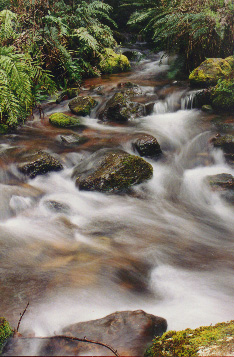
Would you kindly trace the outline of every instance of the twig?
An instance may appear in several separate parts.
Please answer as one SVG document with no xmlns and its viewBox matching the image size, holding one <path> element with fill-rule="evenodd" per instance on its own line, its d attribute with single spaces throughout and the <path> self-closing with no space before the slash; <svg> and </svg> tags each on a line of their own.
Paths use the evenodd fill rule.
<svg viewBox="0 0 234 357">
<path fill-rule="evenodd" d="M 18 332 L 20 325 L 21 321 L 23 317 L 26 312 L 29 305 L 29 302 L 28 302 L 26 307 L 23 312 L 24 313 L 20 313 L 20 319 L 19 319 L 16 331 L 18 334 Z"/>
<path fill-rule="evenodd" d="M 110 346 L 104 343 L 97 341 L 90 340 L 85 337 L 82 339 L 83 338 L 72 337 L 64 335 L 57 335 L 59 336 L 45 337 L 20 337 L 20 339 L 32 339 L 30 338 L 37 339 L 64 339 L 74 341 L 85 342 L 94 344 L 102 346 L 107 348 L 117 357 L 119 357 L 117 350 L 115 350 Z"/>
</svg>

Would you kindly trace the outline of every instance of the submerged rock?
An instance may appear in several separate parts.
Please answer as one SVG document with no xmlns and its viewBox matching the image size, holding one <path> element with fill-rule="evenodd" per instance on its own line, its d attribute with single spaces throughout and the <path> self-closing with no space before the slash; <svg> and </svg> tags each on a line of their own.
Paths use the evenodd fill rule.
<svg viewBox="0 0 234 357">
<path fill-rule="evenodd" d="M 110 350 L 104 347 L 89 343 L 81 342 L 63 337 L 68 336 L 82 338 L 86 337 L 86 339 L 104 343 L 110 346 L 122 356 L 143 356 L 144 352 L 152 340 L 154 336 L 160 336 L 167 330 L 167 321 L 163 318 L 148 314 L 141 310 L 127 311 L 116 312 L 100 319 L 74 324 L 63 329 L 61 337 L 48 337 L 48 339 L 40 340 L 36 338 L 10 339 L 4 349 L 3 356 L 25 355 L 26 352 L 31 355 L 35 355 L 35 350 L 37 351 L 36 355 L 43 356 L 82 356 L 86 355 L 99 356 L 109 356 L 114 354 Z"/>
<path fill-rule="evenodd" d="M 234 189 L 234 178 L 231 174 L 224 173 L 220 174 L 207 176 L 207 178 L 206 178 L 209 184 L 212 188 L 212 189 L 217 190 L 230 189 Z"/>
<path fill-rule="evenodd" d="M 141 134 L 133 141 L 132 145 L 135 150 L 141 155 L 139 156 L 148 157 L 156 157 L 162 154 L 162 152 L 159 144 L 156 138 L 151 135 L 147 134 Z"/>
<path fill-rule="evenodd" d="M 45 152 L 41 151 L 38 151 L 27 154 L 21 158 L 22 162 L 17 165 L 19 171 L 33 179 L 35 177 L 38 175 L 42 175 L 52 171 L 59 171 L 63 169 L 63 167 L 61 163 L 55 158 L 49 154 Z"/>
<path fill-rule="evenodd" d="M 107 102 L 105 107 L 103 111 L 99 114 L 99 118 L 104 121 L 126 122 L 130 119 L 133 119 L 139 117 L 144 116 L 144 105 L 143 105 L 139 103 L 130 101 L 130 100 L 127 95 L 123 94 L 125 93 L 118 92 Z"/>
<path fill-rule="evenodd" d="M 147 161 L 137 156 L 129 154 L 121 150 L 100 150 L 99 152 L 94 154 L 89 158 L 85 160 L 74 169 L 73 176 L 76 180 L 76 184 L 80 190 L 107 192 L 120 192 L 125 191 L 132 186 L 136 184 L 139 184 L 151 178 L 153 174 L 153 168 Z"/>
<path fill-rule="evenodd" d="M 157 356 L 166 357 L 171 356 L 175 357 L 184 356 L 229 356 L 233 355 L 234 347 L 234 320 L 226 323 L 220 323 L 213 326 L 200 327 L 193 330 L 192 329 L 188 329 L 180 331 L 168 331 L 161 337 L 157 337 L 153 340 L 153 344 L 147 351 L 145 356 L 159 357 Z"/>
<path fill-rule="evenodd" d="M 69 107 L 72 113 L 81 116 L 86 116 L 90 114 L 92 108 L 93 109 L 98 103 L 90 96 L 78 96 L 70 101 L 69 103 Z"/>
<path fill-rule="evenodd" d="M 51 115 L 50 114 L 49 120 L 50 124 L 57 127 L 67 128 L 80 126 L 81 124 L 80 120 L 79 118 L 75 118 L 64 114 L 65 113 L 55 113 Z"/>
<path fill-rule="evenodd" d="M 88 138 L 84 136 L 75 134 L 72 134 L 68 135 L 58 135 L 58 137 L 56 139 L 58 142 L 64 146 L 69 147 L 80 145 L 88 141 Z"/>
<path fill-rule="evenodd" d="M 219 79 L 222 79 L 229 74 L 234 67 L 234 57 L 232 56 L 231 56 L 224 59 L 220 58 L 209 58 L 202 62 L 201 65 L 193 70 L 190 75 L 189 78 L 191 85 L 206 87 L 212 85 L 216 85 Z"/>
</svg>

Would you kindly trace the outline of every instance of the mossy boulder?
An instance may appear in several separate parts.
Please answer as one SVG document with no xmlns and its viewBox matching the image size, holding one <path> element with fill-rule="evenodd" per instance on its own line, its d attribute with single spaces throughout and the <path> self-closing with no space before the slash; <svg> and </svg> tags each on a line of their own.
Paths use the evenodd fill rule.
<svg viewBox="0 0 234 357">
<path fill-rule="evenodd" d="M 143 182 L 151 178 L 153 174 L 153 166 L 143 159 L 137 156 L 129 154 L 121 150 L 107 150 L 103 149 L 91 156 L 76 167 L 73 173 L 73 178 L 75 178 L 77 187 L 81 190 L 105 192 L 124 192 L 132 186 Z"/>
<path fill-rule="evenodd" d="M 120 88 L 122 93 L 124 93 L 125 96 L 132 97 L 138 96 L 143 94 L 143 92 L 140 86 L 134 83 L 129 81 L 130 82 L 123 82 L 119 83 L 117 87 Z"/>
<path fill-rule="evenodd" d="M 99 68 L 103 74 L 109 74 L 127 71 L 131 68 L 128 58 L 124 55 L 115 53 L 112 49 L 108 48 L 106 48 L 102 59 L 99 64 Z"/>
<path fill-rule="evenodd" d="M 135 149 L 140 155 L 140 156 L 147 157 L 159 157 L 162 153 L 162 151 L 159 144 L 157 140 L 154 136 L 147 134 L 141 134 L 133 141 L 132 145 L 134 150 Z"/>
<path fill-rule="evenodd" d="M 136 102 L 131 102 L 133 101 L 129 100 L 128 96 L 123 93 L 119 92 L 118 92 L 113 95 L 113 96 L 106 104 L 106 105 L 103 111 L 99 114 L 99 118 L 104 121 L 126 122 L 130 119 L 133 119 L 139 117 L 144 116 L 144 105 L 141 104 Z"/>
<path fill-rule="evenodd" d="M 212 90 L 212 97 L 211 95 L 212 101 L 212 105 L 216 110 L 227 111 L 233 111 L 234 109 L 234 81 L 233 77 L 234 76 L 234 72 L 232 72 L 233 76 L 232 76 L 229 78 L 222 80 L 218 81 L 218 83 Z"/>
<path fill-rule="evenodd" d="M 2 134 L 6 134 L 7 133 L 9 129 L 7 125 L 4 124 L 0 124 L 0 136 Z"/>
<path fill-rule="evenodd" d="M 63 169 L 63 167 L 59 160 L 58 160 L 49 154 L 45 152 L 41 151 L 36 151 L 22 156 L 21 161 L 17 166 L 19 171 L 29 177 L 32 178 L 36 177 L 38 175 L 42 175 L 52 171 L 59 171 Z"/>
<path fill-rule="evenodd" d="M 82 116 L 86 116 L 90 114 L 92 108 L 93 109 L 98 103 L 90 96 L 78 96 L 70 101 L 69 103 L 69 107 L 72 113 L 78 115 Z"/>
<path fill-rule="evenodd" d="M 233 70 L 234 66 L 234 61 L 233 56 L 224 59 L 218 58 L 209 58 L 202 62 L 201 65 L 193 70 L 190 75 L 189 78 L 191 85 L 205 87 L 218 84 L 218 80 L 223 79 L 228 76 L 231 71 Z"/>
<path fill-rule="evenodd" d="M 79 118 L 75 118 L 64 114 L 65 113 L 55 113 L 51 115 L 50 114 L 49 120 L 50 124 L 57 127 L 66 128 L 76 127 L 81 125 L 81 123 Z"/>
<path fill-rule="evenodd" d="M 231 355 L 234 347 L 234 321 L 226 323 L 220 323 L 213 326 L 201 327 L 194 329 L 188 329 L 180 331 L 169 331 L 163 334 L 162 337 L 156 337 L 153 341 L 153 345 L 146 351 L 145 356 L 159 357 L 166 357 L 171 356 L 175 357 L 188 356 L 202 356 L 206 355 L 211 356 L 225 356 Z"/>
<path fill-rule="evenodd" d="M 13 331 L 10 326 L 8 322 L 5 318 L 1 317 L 0 318 L 0 354 L 2 350 L 4 344 L 7 340 L 13 333 Z"/>
</svg>

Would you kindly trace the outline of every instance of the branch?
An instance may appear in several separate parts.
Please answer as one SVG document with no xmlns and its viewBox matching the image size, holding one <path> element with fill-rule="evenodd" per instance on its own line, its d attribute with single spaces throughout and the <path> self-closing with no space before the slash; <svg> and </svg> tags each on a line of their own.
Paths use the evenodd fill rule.
<svg viewBox="0 0 234 357">
<path fill-rule="evenodd" d="M 19 319 L 16 331 L 17 334 L 20 326 L 21 321 L 23 317 L 26 312 L 29 305 L 29 301 L 27 304 L 27 305 L 22 314 L 20 312 L 20 319 Z"/>
<path fill-rule="evenodd" d="M 24 340 L 29 339 L 38 339 L 42 340 L 49 339 L 64 339 L 68 340 L 73 341 L 85 342 L 94 344 L 102 346 L 107 348 L 117 357 L 119 357 L 117 350 L 115 350 L 110 346 L 104 343 L 97 341 L 90 340 L 85 337 L 82 339 L 83 338 L 72 337 L 64 335 L 57 335 L 59 336 L 43 337 L 21 337 L 19 338 Z"/>
</svg>

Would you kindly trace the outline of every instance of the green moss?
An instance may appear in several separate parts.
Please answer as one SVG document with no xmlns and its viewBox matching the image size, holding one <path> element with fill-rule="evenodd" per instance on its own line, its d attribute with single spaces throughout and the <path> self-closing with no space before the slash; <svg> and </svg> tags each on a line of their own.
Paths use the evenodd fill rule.
<svg viewBox="0 0 234 357">
<path fill-rule="evenodd" d="M 212 105 L 215 109 L 222 110 L 230 111 L 234 110 L 234 82 L 233 77 L 234 73 L 232 71 L 231 74 L 229 78 L 222 80 L 218 81 L 218 84 L 213 88 L 212 93 Z"/>
<path fill-rule="evenodd" d="M 103 58 L 100 62 L 99 66 L 102 73 L 104 74 L 108 74 L 122 72 L 130 70 L 130 65 L 129 61 L 127 57 L 121 54 L 117 54 L 111 49 L 107 48 L 104 53 Z"/>
<path fill-rule="evenodd" d="M 74 114 L 82 116 L 86 116 L 90 114 L 92 108 L 93 108 L 97 105 L 97 101 L 95 101 L 92 97 L 88 96 L 78 96 L 70 101 L 69 106 L 70 109 Z"/>
<path fill-rule="evenodd" d="M 13 331 L 10 326 L 6 319 L 2 317 L 0 317 L 0 353 L 1 351 L 3 346 L 6 341 L 13 333 Z"/>
<path fill-rule="evenodd" d="M 62 113 L 55 113 L 51 115 L 50 114 L 49 121 L 53 126 L 67 128 L 81 125 L 80 120 L 77 118 L 71 117 Z"/>
<path fill-rule="evenodd" d="M 0 134 L 6 134 L 8 131 L 8 126 L 3 124 L 0 124 Z"/>
<path fill-rule="evenodd" d="M 153 341 L 153 345 L 146 351 L 145 356 L 165 357 L 168 356 L 178 357 L 183 356 L 197 356 L 200 349 L 207 347 L 217 346 L 221 347 L 224 346 L 226 342 L 228 337 L 234 336 L 234 321 L 226 323 L 220 323 L 213 326 L 202 327 L 192 330 L 193 329 L 188 329 L 180 331 L 169 331 L 164 334 L 160 337 L 156 337 Z"/>
<path fill-rule="evenodd" d="M 229 76 L 234 67 L 234 57 L 232 56 L 231 56 L 224 59 L 218 58 L 212 58 L 208 59 L 201 63 L 201 65 L 193 70 L 190 75 L 189 78 L 191 84 L 194 85 L 201 85 L 203 86 L 216 85 L 219 80 L 225 78 Z"/>
</svg>

